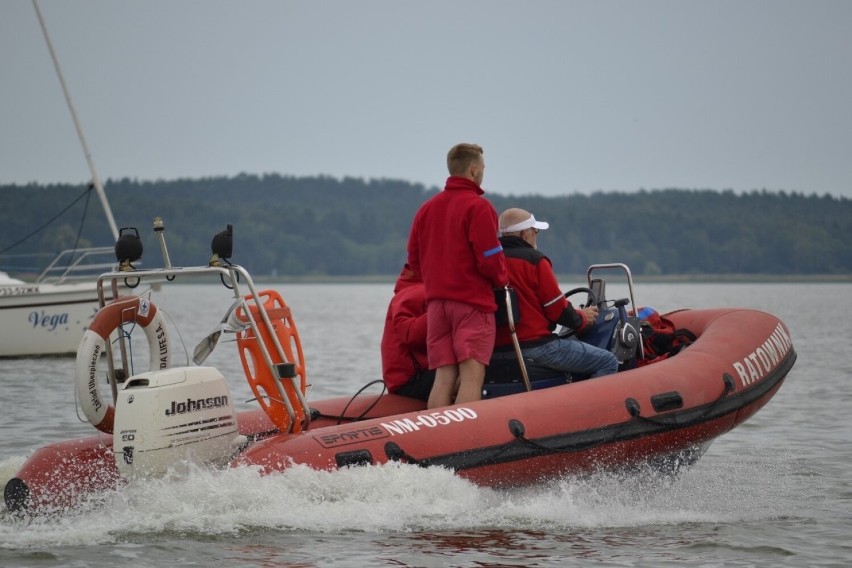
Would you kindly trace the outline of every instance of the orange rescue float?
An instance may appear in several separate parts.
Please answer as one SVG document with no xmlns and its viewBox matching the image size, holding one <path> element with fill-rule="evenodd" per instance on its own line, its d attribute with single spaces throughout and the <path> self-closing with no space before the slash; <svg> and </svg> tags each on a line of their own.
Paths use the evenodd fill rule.
<svg viewBox="0 0 852 568">
<path fill-rule="evenodd" d="M 308 427 L 309 417 L 305 400 L 306 384 L 306 372 L 301 343 L 291 310 L 276 290 L 264 290 L 259 293 L 260 300 L 271 323 L 278 343 L 282 347 L 280 352 L 265 325 L 256 325 L 259 337 L 250 325 L 236 336 L 240 358 L 247 380 L 261 407 L 276 427 L 283 432 L 300 432 Z M 252 321 L 263 317 L 257 304 L 252 303 L 252 296 L 245 296 Z M 243 322 L 249 321 L 244 309 L 237 310 L 237 319 Z M 271 359 L 272 367 L 278 370 L 279 377 L 274 375 L 266 360 L 267 354 Z"/>
</svg>

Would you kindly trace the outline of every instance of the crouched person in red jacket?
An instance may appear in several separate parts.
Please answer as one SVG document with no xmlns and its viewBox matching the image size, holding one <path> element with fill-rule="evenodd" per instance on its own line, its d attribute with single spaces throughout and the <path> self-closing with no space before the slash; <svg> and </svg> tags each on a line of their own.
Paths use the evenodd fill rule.
<svg viewBox="0 0 852 568">
<path fill-rule="evenodd" d="M 427 325 L 425 290 L 422 282 L 406 263 L 398 278 L 394 290 L 394 295 L 388 307 L 381 344 L 382 367 L 383 379 L 389 392 L 422 400 L 427 402 L 434 382 L 435 370 L 428 370 L 428 363 L 426 343 Z"/>
</svg>

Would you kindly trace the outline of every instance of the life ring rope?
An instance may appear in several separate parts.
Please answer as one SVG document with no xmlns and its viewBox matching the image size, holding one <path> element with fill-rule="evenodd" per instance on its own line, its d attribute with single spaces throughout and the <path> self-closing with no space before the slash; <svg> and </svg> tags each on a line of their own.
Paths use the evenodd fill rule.
<svg viewBox="0 0 852 568">
<path fill-rule="evenodd" d="M 106 433 L 113 433 L 115 410 L 111 402 L 100 394 L 98 388 L 98 363 L 112 333 L 126 322 L 141 326 L 145 333 L 149 349 L 148 370 L 169 368 L 171 355 L 169 347 L 168 328 L 162 312 L 148 298 L 144 297 L 119 297 L 99 309 L 86 331 L 78 347 L 75 365 L 75 391 L 77 402 L 89 422 L 99 430 Z"/>
<path fill-rule="evenodd" d="M 300 432 L 308 427 L 309 417 L 305 395 L 307 385 L 305 363 L 299 335 L 290 308 L 276 290 L 265 290 L 258 293 L 259 301 L 254 303 L 251 294 L 244 297 L 249 310 L 248 315 L 242 307 L 237 311 L 237 318 L 245 323 L 249 321 L 249 314 L 256 325 L 259 336 L 250 326 L 237 334 L 237 344 L 243 369 L 250 387 L 261 407 L 276 427 L 283 432 Z M 278 378 L 275 368 L 280 363 L 293 363 L 294 377 Z M 263 322 L 258 303 L 262 304 L 274 331 L 274 338 Z M 284 358 L 283 362 L 276 344 L 280 345 Z"/>
</svg>

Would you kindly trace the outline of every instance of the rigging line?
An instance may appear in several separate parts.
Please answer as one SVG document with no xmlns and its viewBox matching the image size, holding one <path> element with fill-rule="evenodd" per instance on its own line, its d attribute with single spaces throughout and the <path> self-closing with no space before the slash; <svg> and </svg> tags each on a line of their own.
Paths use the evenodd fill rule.
<svg viewBox="0 0 852 568">
<path fill-rule="evenodd" d="M 66 265 L 65 270 L 68 270 L 71 266 L 74 260 L 74 256 L 78 248 L 82 235 L 83 228 L 85 224 L 86 215 L 88 210 L 91 193 L 91 187 L 90 190 L 86 192 L 86 199 L 77 233 L 72 251 L 74 251 L 70 256 Z"/>
<path fill-rule="evenodd" d="M 82 198 L 90 195 L 92 188 L 90 186 L 67 206 L 41 226 L 36 229 L 24 237 L 20 239 L 4 249 L 0 251 L 0 255 L 4 254 L 15 247 L 24 242 L 48 226 L 77 203 Z"/>
</svg>

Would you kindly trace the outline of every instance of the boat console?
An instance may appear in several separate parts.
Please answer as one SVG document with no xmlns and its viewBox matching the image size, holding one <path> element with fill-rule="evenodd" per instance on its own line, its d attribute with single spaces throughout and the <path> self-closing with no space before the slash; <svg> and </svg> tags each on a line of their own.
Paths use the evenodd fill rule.
<svg viewBox="0 0 852 568">
<path fill-rule="evenodd" d="M 562 328 L 558 333 L 559 337 L 580 341 L 611 351 L 619 359 L 619 371 L 635 367 L 637 358 L 642 358 L 642 344 L 639 318 L 631 313 L 636 311 L 634 298 L 632 273 L 626 264 L 598 264 L 590 266 L 587 273 L 588 286 L 574 288 L 564 294 L 566 298 L 583 293 L 587 294 L 584 306 L 596 305 L 599 311 L 595 326 L 579 335 L 573 330 Z M 522 356 L 523 349 L 517 342 L 514 332 L 514 317 L 522 317 L 516 310 L 506 313 L 515 341 L 515 350 L 511 352 L 497 352 L 492 358 L 487 368 L 483 389 L 483 398 L 492 398 L 569 383 L 587 378 L 583 376 L 576 376 L 538 365 Z M 629 297 L 615 300 L 606 299 L 606 280 L 598 274 L 606 271 L 623 273 L 629 292 Z M 512 303 L 511 295 L 507 293 L 506 306 Z"/>
</svg>

